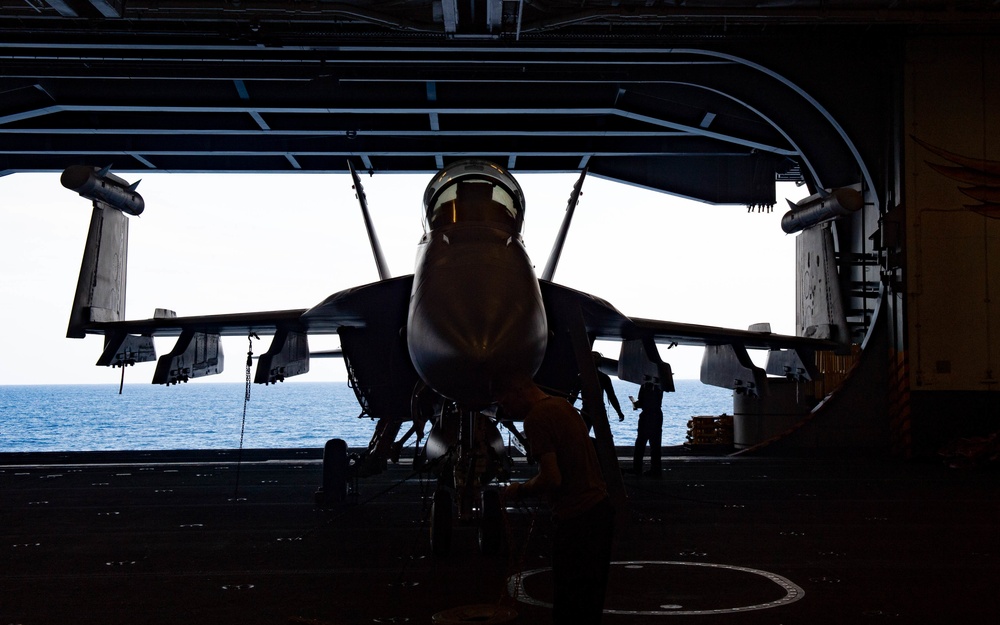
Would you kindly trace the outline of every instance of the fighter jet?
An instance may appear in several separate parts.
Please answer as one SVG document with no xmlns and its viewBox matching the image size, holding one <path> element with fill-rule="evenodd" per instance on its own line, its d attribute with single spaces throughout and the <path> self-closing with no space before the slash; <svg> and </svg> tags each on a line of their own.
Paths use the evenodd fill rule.
<svg viewBox="0 0 1000 625">
<path fill-rule="evenodd" d="M 363 413 L 378 421 L 362 467 L 371 472 L 397 451 L 400 425 L 412 421 L 419 435 L 425 421 L 431 424 L 422 461 L 441 470 L 442 487 L 435 496 L 434 519 L 443 529 L 451 515 L 453 493 L 462 519 L 478 515 L 494 523 L 484 542 L 495 544 L 499 498 L 485 486 L 503 473 L 506 449 L 497 426 L 506 419 L 495 407 L 495 388 L 512 375 L 527 374 L 551 394 L 572 397 L 582 393 L 584 413 L 594 429 L 603 466 L 613 490 L 623 491 L 597 377 L 597 366 L 634 383 L 654 381 L 667 391 L 674 390 L 669 365 L 662 361 L 655 344 L 705 345 L 713 355 L 710 361 L 752 369 L 756 386 L 766 385 L 765 374 L 750 362 L 746 349 L 768 349 L 810 371 L 813 351 L 837 348 L 832 341 L 628 317 L 602 299 L 554 283 L 554 275 L 587 171 L 583 171 L 572 191 L 562 225 L 541 278 L 536 275 L 521 238 L 526 205 L 521 186 L 507 169 L 486 160 L 466 159 L 452 163 L 432 177 L 423 196 L 423 230 L 412 275 L 391 277 L 372 224 L 363 188 L 354 167 L 348 163 L 381 280 L 332 294 L 313 308 L 186 317 L 159 308 L 150 320 L 124 319 L 128 212 L 140 201 L 133 185 L 109 175 L 107 169 L 72 167 L 64 173 L 63 184 L 95 202 L 67 337 L 104 334 L 106 347 L 98 365 L 121 366 L 156 359 L 151 337 L 178 336 L 174 349 L 158 359 L 152 382 L 169 385 L 223 370 L 220 336 L 274 335 L 269 348 L 259 359 L 254 382 L 268 384 L 309 371 L 309 334 L 339 334 L 343 360 Z M 593 358 L 594 340 L 622 341 L 619 360 Z M 447 542 L 442 528 L 436 542 Z M 516 434 L 517 424 L 505 423 Z"/>
</svg>

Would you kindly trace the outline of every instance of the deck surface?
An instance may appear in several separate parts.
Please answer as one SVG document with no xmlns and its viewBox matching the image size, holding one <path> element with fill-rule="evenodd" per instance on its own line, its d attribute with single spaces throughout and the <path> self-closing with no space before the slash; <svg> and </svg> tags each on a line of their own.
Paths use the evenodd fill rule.
<svg viewBox="0 0 1000 625">
<path fill-rule="evenodd" d="M 427 520 L 433 483 L 414 475 L 406 462 L 360 484 L 359 504 L 328 512 L 314 506 L 314 493 L 321 480 L 321 450 L 247 450 L 238 466 L 233 451 L 34 454 L 0 454 L 0 624 L 322 624 L 482 622 L 494 605 L 517 613 L 514 623 L 548 623 L 550 525 L 545 510 L 510 510 L 506 518 L 509 549 L 498 558 L 479 555 L 476 528 L 457 525 L 449 557 L 431 557 Z M 780 459 L 671 456 L 663 480 L 626 476 L 629 506 L 619 527 L 604 622 L 610 624 L 995 623 L 1000 607 L 1000 473 L 995 470 L 955 470 L 941 464 L 882 459 Z M 531 475 L 532 467 L 516 465 L 517 477 Z"/>
</svg>

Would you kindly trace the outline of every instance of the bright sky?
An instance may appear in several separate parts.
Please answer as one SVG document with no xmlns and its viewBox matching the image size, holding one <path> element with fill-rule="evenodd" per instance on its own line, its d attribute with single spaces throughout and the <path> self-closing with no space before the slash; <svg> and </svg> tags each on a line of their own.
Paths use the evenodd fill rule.
<svg viewBox="0 0 1000 625">
<path fill-rule="evenodd" d="M 147 206 L 140 218 L 130 218 L 127 318 L 150 318 L 155 307 L 169 308 L 181 315 L 208 314 L 311 307 L 333 292 L 379 279 L 348 175 L 299 174 L 295 175 L 145 174 L 138 189 Z M 779 226 L 785 197 L 795 200 L 807 195 L 804 188 L 780 184 L 774 213 L 748 213 L 744 206 L 711 206 L 592 177 L 588 178 L 554 281 L 604 298 L 626 315 L 746 329 L 752 323 L 768 321 L 776 333 L 794 334 L 794 237 L 783 233 Z M 91 211 L 91 202 L 60 186 L 58 174 L 17 174 L 0 178 L 0 322 L 4 335 L 0 384 L 118 383 L 120 370 L 94 366 L 103 348 L 102 337 L 67 339 L 65 334 Z M 393 275 L 412 274 L 416 245 L 421 234 L 421 197 L 430 175 L 379 174 L 362 177 L 375 225 Z M 526 195 L 525 243 L 539 274 L 546 261 L 576 175 L 520 174 L 514 172 Z M 214 382 L 243 381 L 247 342 L 244 338 L 223 338 L 226 372 L 199 380 Z M 701 348 L 660 349 L 678 379 L 698 379 Z M 312 360 L 310 373 L 292 380 L 318 381 L 347 379 L 341 359 Z M 128 369 L 126 382 L 149 382 L 155 365 L 147 362 Z M 309 338 L 312 350 L 336 347 L 336 337 Z M 156 339 L 159 356 L 172 348 L 172 339 Z M 269 336 L 253 343 L 256 355 L 267 349 Z M 617 345 L 598 345 L 606 356 L 617 357 Z M 119 172 L 132 183 L 138 176 Z"/>
</svg>

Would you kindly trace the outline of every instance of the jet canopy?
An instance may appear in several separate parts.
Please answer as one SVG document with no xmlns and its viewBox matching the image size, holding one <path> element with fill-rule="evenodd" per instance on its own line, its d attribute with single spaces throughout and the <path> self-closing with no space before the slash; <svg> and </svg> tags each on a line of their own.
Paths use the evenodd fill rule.
<svg viewBox="0 0 1000 625">
<path fill-rule="evenodd" d="M 424 194 L 424 230 L 428 231 L 454 223 L 486 222 L 508 230 L 515 234 L 521 232 L 524 216 L 524 197 L 520 186 L 508 171 L 496 164 L 483 160 L 466 159 L 455 163 L 441 170 L 429 183 Z"/>
</svg>

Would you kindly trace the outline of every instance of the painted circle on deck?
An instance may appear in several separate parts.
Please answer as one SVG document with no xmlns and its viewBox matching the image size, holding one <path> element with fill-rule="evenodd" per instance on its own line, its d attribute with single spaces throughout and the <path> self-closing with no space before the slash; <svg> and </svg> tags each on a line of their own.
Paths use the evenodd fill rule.
<svg viewBox="0 0 1000 625">
<path fill-rule="evenodd" d="M 801 599 L 805 594 L 803 589 L 782 576 L 758 569 L 715 563 L 675 561 L 620 561 L 611 563 L 612 568 L 604 614 L 660 616 L 720 614 L 747 612 L 783 606 Z M 526 583 L 533 576 L 552 571 L 550 566 L 513 575 L 508 580 L 508 593 L 525 604 L 551 608 L 552 604 L 530 596 Z M 634 593 L 629 591 L 638 588 L 649 588 L 652 584 L 663 587 L 651 596 L 647 593 Z M 628 577 L 642 574 L 641 584 L 628 583 Z M 687 571 L 679 567 L 696 567 Z M 738 596 L 745 601 L 735 601 Z"/>
</svg>

